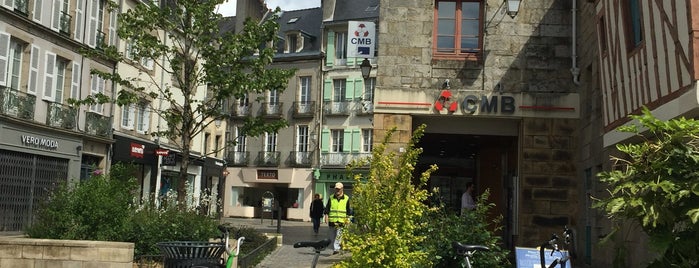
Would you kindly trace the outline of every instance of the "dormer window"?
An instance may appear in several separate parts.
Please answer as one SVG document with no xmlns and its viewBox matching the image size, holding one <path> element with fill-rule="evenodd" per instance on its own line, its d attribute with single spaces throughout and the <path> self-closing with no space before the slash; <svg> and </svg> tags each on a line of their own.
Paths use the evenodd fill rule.
<svg viewBox="0 0 699 268">
<path fill-rule="evenodd" d="M 302 41 L 303 39 L 299 37 L 298 33 L 288 33 L 286 37 L 286 53 L 295 53 L 302 49 L 302 44 L 303 43 L 299 42 L 300 40 Z"/>
</svg>

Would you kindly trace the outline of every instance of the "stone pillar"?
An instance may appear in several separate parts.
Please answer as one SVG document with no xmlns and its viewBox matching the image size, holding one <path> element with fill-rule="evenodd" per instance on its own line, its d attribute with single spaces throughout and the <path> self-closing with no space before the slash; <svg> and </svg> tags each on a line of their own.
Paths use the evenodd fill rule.
<svg viewBox="0 0 699 268">
<path fill-rule="evenodd" d="M 405 149 L 412 136 L 412 118 L 410 115 L 400 114 L 374 114 L 374 118 L 373 123 L 374 127 L 373 134 L 374 144 L 381 144 L 385 138 L 387 133 L 395 127 L 396 131 L 392 135 L 391 139 L 388 140 L 387 147 L 387 152 L 396 152 L 400 153 L 402 152 L 401 148 Z"/>
</svg>

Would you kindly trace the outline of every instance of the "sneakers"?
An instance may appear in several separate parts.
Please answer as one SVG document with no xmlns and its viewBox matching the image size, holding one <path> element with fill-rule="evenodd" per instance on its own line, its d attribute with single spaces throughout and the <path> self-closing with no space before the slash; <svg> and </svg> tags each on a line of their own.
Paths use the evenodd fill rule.
<svg viewBox="0 0 699 268">
<path fill-rule="evenodd" d="M 332 255 L 335 255 L 339 253 L 339 251 L 333 251 Z"/>
</svg>

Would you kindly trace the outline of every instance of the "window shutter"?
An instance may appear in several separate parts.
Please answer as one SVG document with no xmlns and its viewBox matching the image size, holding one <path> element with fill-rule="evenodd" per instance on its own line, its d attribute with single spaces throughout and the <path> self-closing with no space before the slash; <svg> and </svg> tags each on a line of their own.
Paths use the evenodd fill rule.
<svg viewBox="0 0 699 268">
<path fill-rule="evenodd" d="M 128 113 L 128 122 L 127 124 L 130 129 L 133 129 L 136 109 L 138 109 L 135 104 L 134 106 L 133 104 L 129 106 Z"/>
<path fill-rule="evenodd" d="M 89 19 L 88 26 L 89 24 L 88 33 L 88 42 L 87 44 L 92 47 L 96 47 L 97 29 L 97 20 L 99 5 L 98 1 L 101 1 L 99 0 L 90 0 L 89 5 Z"/>
<path fill-rule="evenodd" d="M 84 28 L 83 20 L 84 22 L 83 15 L 84 17 L 83 12 L 84 0 L 76 0 L 76 5 L 74 23 L 75 27 L 74 34 L 74 39 L 80 42 L 83 42 L 83 26 Z"/>
<path fill-rule="evenodd" d="M 99 93 L 104 93 L 105 85 L 105 81 L 103 78 L 99 77 L 97 77 L 97 89 Z M 97 107 L 97 112 L 101 114 L 103 113 L 103 104 L 98 104 Z"/>
<path fill-rule="evenodd" d="M 55 31 L 58 31 L 60 26 L 60 19 L 61 13 L 62 1 L 60 0 L 53 0 L 52 16 L 51 23 L 51 29 Z"/>
<path fill-rule="evenodd" d="M 332 100 L 333 85 L 332 80 L 328 79 L 329 80 L 325 80 L 324 85 L 323 95 L 323 99 L 324 101 L 328 101 Z"/>
<path fill-rule="evenodd" d="M 145 131 L 144 132 L 149 130 L 150 112 L 148 105 L 144 105 L 143 108 L 143 117 L 141 121 L 142 123 L 141 127 L 141 131 Z"/>
<path fill-rule="evenodd" d="M 30 57 L 29 76 L 28 83 L 28 87 L 27 89 L 28 93 L 35 94 L 37 90 L 38 83 L 38 79 L 40 51 L 38 46 L 33 45 L 31 46 Z"/>
<path fill-rule="evenodd" d="M 362 142 L 361 140 L 360 129 L 352 129 L 351 132 L 352 137 L 351 142 L 352 140 L 352 146 L 351 148 L 352 152 L 359 152 L 361 148 Z"/>
<path fill-rule="evenodd" d="M 327 152 L 329 151 L 330 139 L 330 130 L 328 129 L 323 129 L 321 132 L 321 151 L 323 152 Z"/>
<path fill-rule="evenodd" d="M 14 1 L 12 0 L 3 0 L 2 2 L 2 6 L 4 6 L 9 9 L 11 10 L 13 9 Z"/>
<path fill-rule="evenodd" d="M 345 99 L 348 100 L 352 100 L 354 97 L 354 84 L 352 79 L 346 79 L 345 84 L 346 87 L 345 92 Z"/>
<path fill-rule="evenodd" d="M 349 66 L 353 66 L 355 62 L 355 59 L 357 58 L 353 57 L 349 57 L 348 56 L 346 65 Z"/>
<path fill-rule="evenodd" d="M 81 78 L 81 73 L 80 64 L 75 62 L 74 62 L 72 66 L 72 70 L 71 89 L 71 98 L 75 99 L 79 99 L 80 82 Z"/>
<path fill-rule="evenodd" d="M 117 22 L 117 13 L 115 9 L 114 11 L 110 11 L 109 16 L 109 20 L 110 20 L 108 28 L 108 32 L 109 38 L 108 44 L 111 46 L 116 46 L 117 40 L 116 28 Z"/>
<path fill-rule="evenodd" d="M 56 54 L 49 52 L 46 53 L 46 58 L 44 67 L 45 71 L 44 82 L 44 99 L 49 99 L 47 100 L 55 101 L 54 97 L 55 83 L 56 61 Z"/>
<path fill-rule="evenodd" d="M 343 138 L 343 152 L 350 152 L 352 147 L 352 134 L 351 130 L 345 129 L 343 132 L 344 137 Z"/>
<path fill-rule="evenodd" d="M 41 23 L 41 14 L 42 0 L 35 0 L 34 2 L 33 19 L 38 22 Z"/>
<path fill-rule="evenodd" d="M 326 66 L 333 66 L 333 63 L 335 55 L 335 49 L 334 45 L 335 37 L 335 33 L 329 30 L 327 38 L 326 55 Z"/>
<path fill-rule="evenodd" d="M 7 73 L 8 59 L 10 43 L 10 35 L 0 31 L 0 86 L 5 86 L 7 82 Z"/>
<path fill-rule="evenodd" d="M 98 76 L 93 74 L 91 77 L 90 90 L 91 88 L 91 95 L 94 95 L 99 92 L 98 89 L 98 81 L 99 77 Z M 90 106 L 91 111 L 98 113 L 102 113 L 101 112 L 98 108 L 99 108 L 99 105 L 97 104 Z"/>
</svg>

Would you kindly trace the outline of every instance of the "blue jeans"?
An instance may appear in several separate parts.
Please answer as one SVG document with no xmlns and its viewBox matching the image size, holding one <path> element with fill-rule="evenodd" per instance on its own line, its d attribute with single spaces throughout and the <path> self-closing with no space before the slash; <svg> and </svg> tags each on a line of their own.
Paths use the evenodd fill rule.
<svg viewBox="0 0 699 268">
<path fill-rule="evenodd" d="M 311 218 L 311 219 L 313 226 L 313 231 L 316 233 L 318 233 L 320 225 L 320 222 L 322 217 L 318 217 L 320 218 Z"/>
</svg>

